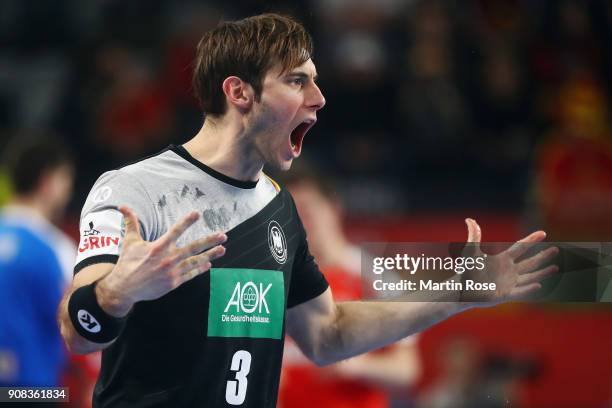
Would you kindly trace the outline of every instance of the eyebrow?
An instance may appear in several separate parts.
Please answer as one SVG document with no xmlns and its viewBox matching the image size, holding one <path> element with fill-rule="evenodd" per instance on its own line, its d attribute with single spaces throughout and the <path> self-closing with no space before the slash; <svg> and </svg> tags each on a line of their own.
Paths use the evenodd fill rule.
<svg viewBox="0 0 612 408">
<path fill-rule="evenodd" d="M 291 72 L 286 76 L 295 77 L 296 77 L 304 79 L 309 79 L 310 77 L 311 76 L 302 71 L 294 71 L 296 72 Z M 318 74 L 315 74 L 313 77 L 313 81 L 315 82 L 319 79 Z"/>
</svg>

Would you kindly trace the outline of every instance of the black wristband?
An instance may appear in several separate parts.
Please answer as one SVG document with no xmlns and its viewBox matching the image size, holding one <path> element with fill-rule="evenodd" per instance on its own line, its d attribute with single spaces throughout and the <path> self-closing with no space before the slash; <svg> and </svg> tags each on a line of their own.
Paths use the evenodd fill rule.
<svg viewBox="0 0 612 408">
<path fill-rule="evenodd" d="M 89 341 L 97 343 L 106 343 L 115 339 L 120 333 L 124 325 L 126 318 L 117 318 L 108 314 L 99 306 L 95 292 L 95 288 L 97 281 L 91 284 L 83 286 L 74 291 L 69 299 L 68 308 L 69 315 L 73 325 L 78 334 Z"/>
</svg>

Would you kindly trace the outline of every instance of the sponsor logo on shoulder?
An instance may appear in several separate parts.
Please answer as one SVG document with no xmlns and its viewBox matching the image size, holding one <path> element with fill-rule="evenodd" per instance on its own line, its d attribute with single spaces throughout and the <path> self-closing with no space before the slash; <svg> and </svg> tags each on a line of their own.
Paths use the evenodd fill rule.
<svg viewBox="0 0 612 408">
<path fill-rule="evenodd" d="M 280 264 L 284 264 L 287 259 L 287 245 L 284 233 L 281 227 L 278 222 L 273 220 L 269 222 L 268 231 L 268 242 L 271 253 L 275 260 Z"/>
<path fill-rule="evenodd" d="M 94 227 L 94 226 L 93 222 L 89 222 L 89 230 L 85 230 L 83 234 L 83 236 L 99 235 L 100 233 L 100 231 L 96 230 Z"/>
<path fill-rule="evenodd" d="M 104 235 L 100 235 L 100 231 L 94 228 L 93 222 L 89 222 L 89 229 L 84 231 L 82 237 L 78 250 L 82 253 L 89 250 L 102 248 L 114 246 L 118 248 L 120 239 L 121 238 L 117 237 Z"/>
</svg>

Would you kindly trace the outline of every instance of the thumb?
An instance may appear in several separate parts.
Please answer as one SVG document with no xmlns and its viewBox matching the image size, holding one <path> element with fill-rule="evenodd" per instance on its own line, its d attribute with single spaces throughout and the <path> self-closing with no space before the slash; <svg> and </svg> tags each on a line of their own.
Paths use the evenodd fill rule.
<svg viewBox="0 0 612 408">
<path fill-rule="evenodd" d="M 140 233 L 139 222 L 137 217 L 133 210 L 126 206 L 120 206 L 119 209 L 123 216 L 123 221 L 125 228 L 125 238 L 142 239 Z"/>
<path fill-rule="evenodd" d="M 477 251 L 481 250 L 480 249 L 481 235 L 481 231 L 480 227 L 475 220 L 466 217 L 465 221 L 468 229 L 468 236 L 467 241 L 470 247 L 474 248 Z"/>
</svg>

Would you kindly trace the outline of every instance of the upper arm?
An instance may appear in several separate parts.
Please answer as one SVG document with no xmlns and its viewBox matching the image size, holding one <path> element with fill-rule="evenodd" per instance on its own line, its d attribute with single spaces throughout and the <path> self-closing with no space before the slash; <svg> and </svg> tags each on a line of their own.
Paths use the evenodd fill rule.
<svg viewBox="0 0 612 408">
<path fill-rule="evenodd" d="M 286 331 L 294 340 L 304 354 L 314 362 L 318 364 L 322 362 L 321 357 L 322 349 L 330 336 L 335 336 L 337 332 L 336 328 L 337 316 L 338 311 L 334 302 L 331 290 L 329 286 L 322 294 L 308 301 L 287 310 Z"/>
<path fill-rule="evenodd" d="M 83 207 L 80 222 L 80 239 L 71 287 L 66 291 L 59 310 L 59 318 L 62 334 L 69 349 L 74 352 L 85 353 L 105 348 L 109 343 L 101 344 L 90 342 L 80 336 L 74 328 L 68 312 L 68 305 L 70 297 L 74 291 L 101 279 L 112 271 L 119 257 L 120 247 L 123 236 L 123 216 L 117 208 L 121 205 L 128 205 L 137 212 L 141 223 L 141 234 L 144 234 L 143 225 L 151 225 L 152 212 L 150 210 L 150 201 L 143 188 L 130 176 L 120 171 L 112 171 L 103 174 L 96 182 L 92 188 Z"/>
<path fill-rule="evenodd" d="M 292 201 L 293 209 L 297 218 L 298 227 L 300 232 L 298 248 L 297 248 L 293 265 L 287 302 L 287 310 L 286 331 L 295 341 L 305 355 L 316 363 L 320 363 L 321 350 L 323 339 L 327 339 L 335 325 L 337 310 L 327 281 L 315 261 L 309 250 L 306 233 Z"/>
<path fill-rule="evenodd" d="M 84 269 L 94 264 L 108 263 L 116 263 L 119 255 L 121 241 L 123 236 L 123 217 L 118 208 L 123 205 L 127 205 L 134 210 L 139 218 L 142 236 L 148 239 L 154 222 L 154 212 L 151 206 L 151 202 L 145 189 L 130 175 L 118 170 L 103 174 L 96 182 L 92 188 L 82 209 L 79 228 L 80 238 L 74 270 L 75 274 L 81 274 Z"/>
</svg>

